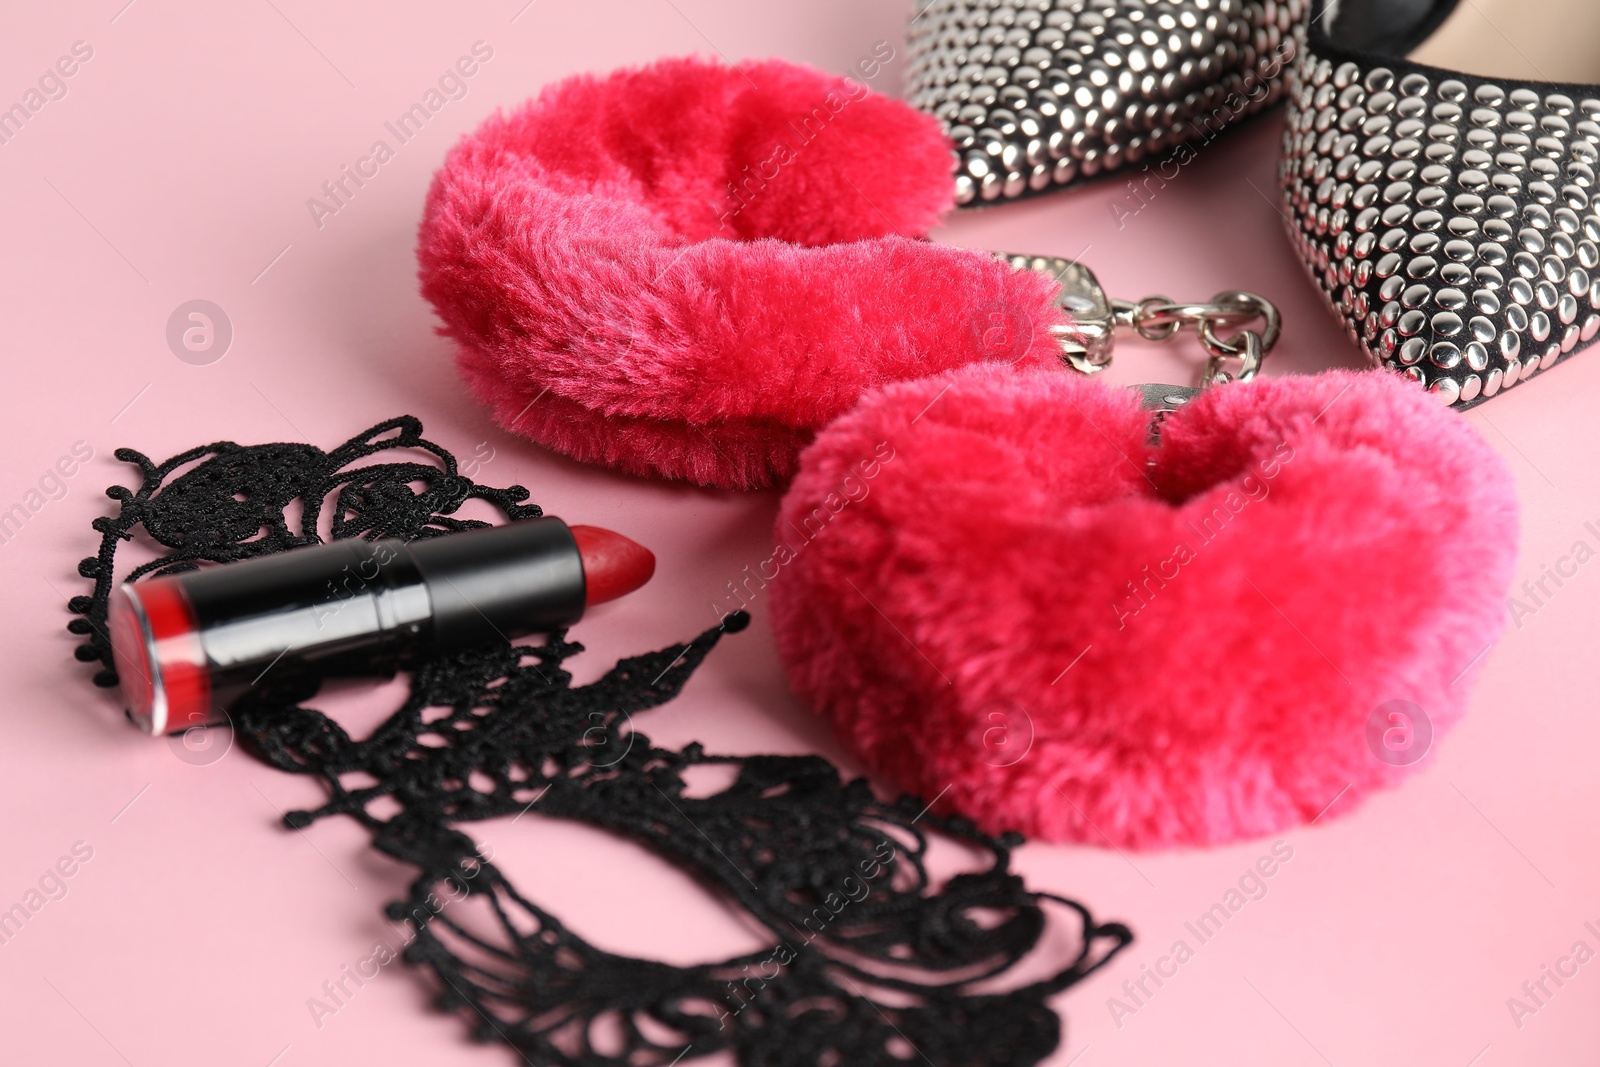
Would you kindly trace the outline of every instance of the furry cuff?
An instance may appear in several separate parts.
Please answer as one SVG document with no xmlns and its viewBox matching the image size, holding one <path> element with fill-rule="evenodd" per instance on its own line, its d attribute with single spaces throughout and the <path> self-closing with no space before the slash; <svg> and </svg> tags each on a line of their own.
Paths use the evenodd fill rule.
<svg viewBox="0 0 1600 1067">
<path fill-rule="evenodd" d="M 801 446 L 872 387 L 983 361 L 1056 368 L 1054 285 L 1046 276 L 1014 271 L 986 254 L 918 241 L 952 202 L 949 147 L 934 120 L 852 81 L 779 61 L 723 65 L 681 58 L 601 77 L 578 76 L 550 86 L 520 111 L 491 118 L 452 151 L 429 192 L 419 243 L 422 288 L 457 343 L 460 372 L 503 427 L 583 461 L 719 487 L 755 489 L 789 479 Z"/>
<path fill-rule="evenodd" d="M 1335 815 L 1413 768 L 1466 705 L 1469 672 L 1502 627 L 1518 532 L 1511 472 L 1469 424 L 1400 377 L 1380 371 L 1269 379 L 1214 388 L 1166 420 L 1152 449 L 1137 394 L 1069 376 L 1022 375 L 972 368 L 875 392 L 810 446 L 779 514 L 772 624 L 792 685 L 872 768 L 992 831 L 1127 847 L 1215 844 L 1271 833 L 1314 819 L 1338 799 Z"/>
</svg>

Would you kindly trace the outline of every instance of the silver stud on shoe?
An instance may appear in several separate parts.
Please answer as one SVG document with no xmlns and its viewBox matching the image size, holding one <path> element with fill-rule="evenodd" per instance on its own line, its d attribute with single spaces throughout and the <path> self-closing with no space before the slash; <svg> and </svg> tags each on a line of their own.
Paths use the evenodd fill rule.
<svg viewBox="0 0 1600 1067">
<path fill-rule="evenodd" d="M 1329 305 L 1373 361 L 1415 379 L 1446 404 L 1471 407 L 1543 371 L 1600 336 L 1600 214 L 1594 201 L 1600 158 L 1600 86 L 1578 99 L 1552 85 L 1512 85 L 1502 80 L 1416 68 L 1403 58 L 1376 64 L 1366 56 L 1345 52 L 1318 23 L 1327 0 L 1316 0 L 1308 26 L 1299 27 L 1299 55 L 1290 77 L 1280 178 L 1292 243 Z"/>
<path fill-rule="evenodd" d="M 927 0 L 909 24 L 908 100 L 942 121 L 954 147 L 957 202 L 966 206 L 1013 199 L 1100 175 L 1166 160 L 1177 146 L 1210 140 L 1228 126 L 1278 101 L 1296 43 L 1293 32 L 1310 0 Z"/>
</svg>

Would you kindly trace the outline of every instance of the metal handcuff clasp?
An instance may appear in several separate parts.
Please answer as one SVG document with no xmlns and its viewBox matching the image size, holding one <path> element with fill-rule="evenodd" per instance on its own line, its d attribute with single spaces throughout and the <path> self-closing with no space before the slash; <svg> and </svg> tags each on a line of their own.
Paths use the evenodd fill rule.
<svg viewBox="0 0 1600 1067">
<path fill-rule="evenodd" d="M 1166 342 L 1186 327 L 1194 326 L 1208 358 L 1197 387 L 1150 384 L 1141 386 L 1147 408 L 1170 410 L 1183 404 L 1207 387 L 1252 379 L 1281 335 L 1281 317 L 1275 305 L 1257 294 L 1233 290 L 1221 292 L 1205 303 L 1177 303 L 1158 295 L 1135 302 L 1109 299 L 1091 270 L 1079 262 L 1062 258 L 1000 254 L 1015 269 L 1031 269 L 1052 275 L 1062 286 L 1056 302 L 1073 320 L 1055 329 L 1063 360 L 1082 373 L 1095 374 L 1110 364 L 1117 328 L 1129 328 L 1146 341 Z"/>
</svg>

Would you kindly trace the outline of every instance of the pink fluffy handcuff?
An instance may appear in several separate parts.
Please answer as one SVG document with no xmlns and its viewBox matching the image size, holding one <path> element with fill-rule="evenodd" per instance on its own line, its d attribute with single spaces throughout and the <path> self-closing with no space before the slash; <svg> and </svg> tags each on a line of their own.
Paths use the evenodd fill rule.
<svg viewBox="0 0 1600 1067">
<path fill-rule="evenodd" d="M 1431 752 L 1433 738 L 1464 712 L 1471 674 L 1501 627 L 1518 530 L 1509 470 L 1463 418 L 1399 376 L 1380 370 L 1265 379 L 1254 374 L 1277 335 L 1276 314 L 1261 298 L 1227 292 L 1208 305 L 1109 302 L 1085 267 L 939 246 L 923 237 L 953 200 L 949 147 L 934 120 L 854 82 L 775 60 L 732 66 L 678 60 L 552 85 L 522 110 L 492 118 L 453 150 L 429 194 L 419 249 L 423 290 L 442 316 L 466 381 L 504 428 L 587 463 L 734 490 L 785 485 L 772 556 L 756 568 L 791 685 L 872 768 L 988 829 L 1134 848 L 1223 843 L 1305 823 L 1393 783 Z M 1203 388 L 1110 389 L 1085 374 L 1106 363 L 1118 325 L 1158 340 L 1196 324 L 1211 355 Z"/>
</svg>

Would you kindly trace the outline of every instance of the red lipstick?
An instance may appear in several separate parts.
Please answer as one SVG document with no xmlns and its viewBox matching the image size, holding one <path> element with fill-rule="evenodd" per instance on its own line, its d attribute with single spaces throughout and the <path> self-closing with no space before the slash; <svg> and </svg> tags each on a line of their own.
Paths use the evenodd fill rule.
<svg viewBox="0 0 1600 1067">
<path fill-rule="evenodd" d="M 333 670 L 402 666 L 417 655 L 457 652 L 484 642 L 555 630 L 576 623 L 587 607 L 618 598 L 644 585 L 655 571 L 651 551 L 614 531 L 543 517 L 411 542 L 344 540 L 232 564 L 123 585 L 112 594 L 108 619 L 114 661 L 131 718 L 149 734 L 177 733 L 215 720 L 223 709 L 283 659 Z"/>
</svg>

